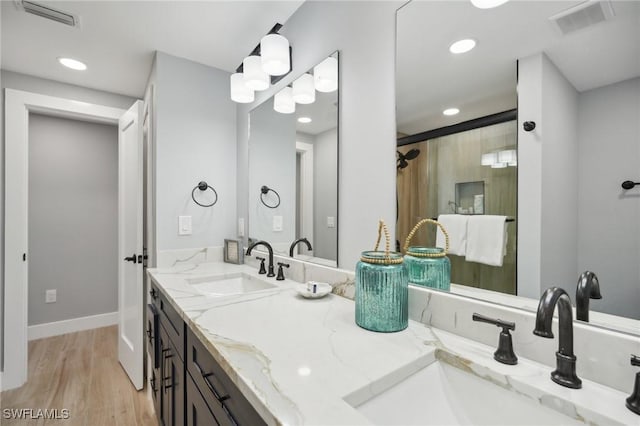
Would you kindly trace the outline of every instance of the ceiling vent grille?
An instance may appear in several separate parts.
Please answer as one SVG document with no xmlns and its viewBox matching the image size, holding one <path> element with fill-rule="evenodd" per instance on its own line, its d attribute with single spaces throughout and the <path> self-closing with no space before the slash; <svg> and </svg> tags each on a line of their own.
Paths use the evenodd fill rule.
<svg viewBox="0 0 640 426">
<path fill-rule="evenodd" d="M 64 24 L 70 26 L 75 27 L 79 25 L 78 17 L 67 12 L 62 11 L 41 3 L 26 0 L 16 1 L 19 8 L 23 9 L 27 13 L 33 14 L 38 16 Z"/>
<path fill-rule="evenodd" d="M 568 9 L 549 18 L 561 34 L 565 35 L 605 21 L 615 16 L 612 5 L 609 1 L 596 1 L 590 0 Z"/>
</svg>

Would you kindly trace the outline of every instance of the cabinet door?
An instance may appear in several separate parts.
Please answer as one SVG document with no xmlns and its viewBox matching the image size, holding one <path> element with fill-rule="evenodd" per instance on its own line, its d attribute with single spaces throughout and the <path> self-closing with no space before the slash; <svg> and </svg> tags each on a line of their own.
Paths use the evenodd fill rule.
<svg viewBox="0 0 640 426">
<path fill-rule="evenodd" d="M 199 391 L 195 385 L 192 378 L 187 373 L 187 393 L 186 402 L 187 426 L 215 426 L 219 425 L 215 417 L 210 410 L 207 404 Z"/>
<path fill-rule="evenodd" d="M 184 410 L 185 400 L 184 365 L 169 337 L 164 327 L 161 324 L 160 328 L 161 363 L 162 379 L 161 394 L 162 404 L 161 413 L 162 411 L 161 421 L 164 426 L 181 426 L 185 424 Z"/>
</svg>

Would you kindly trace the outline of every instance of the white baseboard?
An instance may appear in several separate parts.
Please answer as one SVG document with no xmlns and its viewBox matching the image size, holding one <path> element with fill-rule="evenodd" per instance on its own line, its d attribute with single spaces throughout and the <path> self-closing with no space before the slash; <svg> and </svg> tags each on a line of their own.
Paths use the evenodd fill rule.
<svg viewBox="0 0 640 426">
<path fill-rule="evenodd" d="M 96 315 L 49 323 L 34 325 L 28 327 L 28 341 L 55 336 L 75 332 L 97 328 L 113 325 L 118 323 L 118 312 L 109 313 Z"/>
</svg>

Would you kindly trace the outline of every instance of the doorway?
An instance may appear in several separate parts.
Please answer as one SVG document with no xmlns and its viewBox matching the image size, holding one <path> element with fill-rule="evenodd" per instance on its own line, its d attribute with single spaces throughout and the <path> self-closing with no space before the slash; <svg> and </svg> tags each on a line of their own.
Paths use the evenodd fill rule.
<svg viewBox="0 0 640 426">
<path fill-rule="evenodd" d="M 5 260 L 4 336 L 3 355 L 4 367 L 2 384 L 3 390 L 19 387 L 27 381 L 29 250 L 29 115 L 33 113 L 91 122 L 118 125 L 118 251 L 117 258 L 123 258 L 125 253 L 135 252 L 132 263 L 118 261 L 118 348 L 120 362 L 136 388 L 141 389 L 143 385 L 144 341 L 142 333 L 143 325 L 143 255 L 142 240 L 143 218 L 143 192 L 142 101 L 136 101 L 130 110 L 119 109 L 10 89 L 5 89 L 5 173 L 7 177 L 5 187 Z M 124 289 L 128 290 L 127 296 L 123 298 Z"/>
</svg>

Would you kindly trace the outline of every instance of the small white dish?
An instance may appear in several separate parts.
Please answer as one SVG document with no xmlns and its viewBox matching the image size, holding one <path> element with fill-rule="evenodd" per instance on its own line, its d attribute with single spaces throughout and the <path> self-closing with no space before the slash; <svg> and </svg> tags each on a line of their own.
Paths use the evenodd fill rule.
<svg viewBox="0 0 640 426">
<path fill-rule="evenodd" d="M 300 284 L 296 286 L 297 292 L 303 297 L 313 299 L 323 297 L 332 292 L 332 286 L 327 283 L 312 281 L 310 281 L 306 284 Z M 315 285 L 315 292 L 312 290 Z"/>
</svg>

